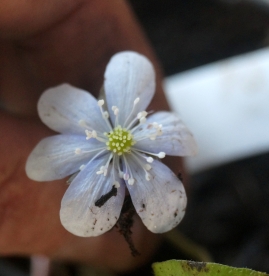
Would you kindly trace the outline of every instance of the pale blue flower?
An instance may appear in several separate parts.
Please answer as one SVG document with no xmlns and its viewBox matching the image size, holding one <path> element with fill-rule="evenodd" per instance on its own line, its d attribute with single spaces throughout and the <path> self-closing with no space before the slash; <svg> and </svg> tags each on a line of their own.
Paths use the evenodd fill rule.
<svg viewBox="0 0 269 276">
<path fill-rule="evenodd" d="M 181 182 L 172 171 L 159 160 L 166 155 L 182 156 L 195 154 L 196 148 L 194 140 L 190 132 L 175 114 L 164 111 L 149 115 L 145 110 L 153 97 L 155 89 L 155 74 L 152 66 L 148 59 L 141 55 L 133 52 L 122 52 L 113 56 L 106 69 L 104 83 L 105 99 L 97 101 L 92 95 L 80 89 L 65 84 L 49 89 L 43 93 L 38 103 L 38 112 L 41 119 L 46 125 L 60 134 L 43 139 L 34 149 L 27 160 L 26 171 L 29 178 L 38 181 L 49 181 L 63 178 L 72 175 L 71 183 L 62 199 L 60 217 L 63 226 L 72 233 L 79 236 L 97 236 L 111 229 L 116 223 L 119 217 L 127 189 L 130 195 L 136 211 L 147 228 L 154 233 L 160 233 L 170 230 L 180 222 L 184 215 L 187 201 L 185 191 Z M 96 204 L 101 197 L 113 191 L 117 193 L 101 205 Z M 108 111 L 103 110 L 107 105 Z"/>
</svg>

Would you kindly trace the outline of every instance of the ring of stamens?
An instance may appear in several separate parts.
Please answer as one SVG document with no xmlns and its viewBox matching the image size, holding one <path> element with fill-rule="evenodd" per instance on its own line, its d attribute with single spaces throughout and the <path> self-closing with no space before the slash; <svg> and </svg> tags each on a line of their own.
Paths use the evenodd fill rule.
<svg viewBox="0 0 269 276">
<path fill-rule="evenodd" d="M 130 131 L 118 125 L 118 126 L 108 133 L 104 133 L 105 136 L 107 136 L 108 140 L 106 143 L 107 149 L 119 155 L 130 152 L 130 149 L 135 143 L 133 136 Z"/>
<path fill-rule="evenodd" d="M 148 113 L 145 111 L 138 112 L 133 120 L 131 115 L 135 112 L 135 105 L 139 102 L 139 98 L 136 98 L 132 109 L 129 115 L 123 124 L 123 128 L 118 122 L 119 108 L 116 106 L 112 106 L 112 110 L 115 116 L 114 129 L 112 127 L 109 120 L 109 116 L 108 112 L 103 110 L 104 100 L 99 100 L 98 103 L 102 116 L 106 123 L 110 131 L 109 132 L 101 133 L 93 129 L 83 120 L 79 120 L 79 125 L 85 128 L 86 140 L 93 138 L 106 144 L 106 147 L 102 147 L 91 151 L 102 150 L 92 158 L 93 159 L 100 155 L 107 150 L 111 151 L 106 163 L 102 165 L 96 174 L 102 174 L 105 176 L 109 174 L 109 166 L 112 160 L 112 165 L 118 173 L 119 178 L 123 178 L 129 185 L 133 185 L 135 182 L 135 178 L 133 177 L 132 170 L 129 165 L 127 157 L 124 153 L 130 153 L 140 167 L 145 173 L 145 179 L 149 182 L 152 178 L 150 171 L 153 167 L 147 163 L 152 163 L 154 160 L 153 156 L 160 158 L 164 158 L 166 153 L 162 152 L 157 153 L 149 152 L 135 148 L 131 148 L 134 144 L 145 139 L 155 140 L 158 136 L 162 135 L 162 125 L 155 122 L 149 123 L 146 128 L 148 132 L 147 134 L 138 132 L 137 134 L 136 131 L 142 125 L 146 123 Z M 120 185 L 117 178 L 114 174 L 114 170 L 112 170 L 112 176 L 114 180 L 113 184 L 117 189 Z M 75 148 L 75 154 L 80 154 L 85 151 L 79 148 Z M 122 163 L 124 163 L 124 168 L 122 168 Z"/>
</svg>

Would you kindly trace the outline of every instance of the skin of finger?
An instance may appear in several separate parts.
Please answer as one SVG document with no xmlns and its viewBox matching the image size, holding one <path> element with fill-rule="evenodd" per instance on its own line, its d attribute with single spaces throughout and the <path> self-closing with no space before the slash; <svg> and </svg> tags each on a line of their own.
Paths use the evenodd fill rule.
<svg viewBox="0 0 269 276">
<path fill-rule="evenodd" d="M 109 58 L 116 52 L 123 50 L 135 50 L 148 56 L 153 62 L 157 70 L 157 93 L 150 108 L 154 110 L 167 109 L 167 105 L 161 89 L 161 72 L 146 40 L 133 18 L 128 6 L 122 1 L 99 1 L 88 1 L 83 8 L 79 9 L 53 27 L 46 28 L 33 36 L 13 41 L 7 39 L 3 40 L 0 56 L 3 65 L 0 72 L 1 82 L 0 96 L 5 110 L 18 116 L 10 121 L 4 114 L 0 115 L 3 122 L 6 140 L 1 140 L 1 149 L 8 155 L 8 149 L 16 149 L 9 157 L 9 162 L 2 157 L 0 163 L 1 178 L 0 183 L 3 191 L 0 196 L 3 211 L 0 226 L 0 249 L 2 254 L 31 254 L 35 253 L 44 254 L 54 258 L 61 258 L 103 265 L 115 271 L 124 271 L 131 269 L 145 261 L 155 249 L 158 244 L 159 236 L 148 233 L 138 220 L 134 230 L 134 239 L 138 249 L 142 249 L 143 254 L 141 258 L 132 258 L 126 244 L 116 231 L 112 231 L 98 238 L 91 238 L 87 239 L 75 237 L 64 230 L 60 224 L 58 215 L 61 199 L 66 187 L 64 181 L 59 181 L 51 183 L 37 183 L 27 179 L 24 172 L 25 160 L 37 141 L 50 134 L 39 122 L 32 125 L 28 119 L 18 119 L 23 116 L 36 117 L 36 102 L 40 94 L 45 88 L 64 82 L 68 82 L 97 94 L 102 83 L 104 70 Z M 173 162 L 174 170 L 178 172 L 178 162 Z M 143 246 L 145 240 L 147 240 L 147 246 Z"/>
<path fill-rule="evenodd" d="M 79 0 L 48 0 L 44 1 L 40 0 L 2 0 L 0 3 L 0 37 L 3 38 L 15 39 L 22 38 L 28 36 L 33 35 L 49 27 L 58 22 L 71 13 L 80 6 L 83 1 Z"/>
</svg>

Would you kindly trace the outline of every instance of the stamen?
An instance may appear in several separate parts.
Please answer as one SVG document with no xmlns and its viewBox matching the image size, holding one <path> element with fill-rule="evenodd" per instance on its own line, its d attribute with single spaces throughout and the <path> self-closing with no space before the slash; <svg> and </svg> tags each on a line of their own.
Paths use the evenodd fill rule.
<svg viewBox="0 0 269 276">
<path fill-rule="evenodd" d="M 85 167 L 85 165 L 81 165 L 79 169 L 81 172 Z"/>
<path fill-rule="evenodd" d="M 134 152 L 133 157 L 135 159 L 136 159 L 137 164 L 143 169 L 145 173 L 145 177 L 147 181 L 151 180 L 152 178 L 151 174 L 147 172 L 152 168 L 149 164 L 144 164 L 142 160 L 141 159 L 141 155 L 136 152 Z"/>
<path fill-rule="evenodd" d="M 105 152 L 105 149 L 103 148 L 96 148 L 96 149 L 89 151 L 81 151 L 84 153 L 88 153 L 96 151 L 100 151 L 94 156 L 93 156 L 90 162 L 94 160 L 103 153 Z M 72 175 L 71 176 L 67 181 L 67 184 L 70 184 L 73 180 L 78 174 L 81 171 L 85 168 L 85 165 L 84 164 L 80 166 L 79 171 L 78 171 Z"/>
<path fill-rule="evenodd" d="M 103 110 L 102 106 L 104 105 L 104 100 L 102 100 L 104 99 L 100 100 L 97 102 L 99 107 L 100 107 L 100 111 L 102 115 L 102 116 L 106 123 L 109 129 L 112 130 L 112 128 L 110 122 L 108 121 L 109 115 L 109 113 L 108 112 Z"/>
<path fill-rule="evenodd" d="M 115 116 L 117 116 L 119 112 L 119 110 L 117 106 L 112 106 L 112 111 L 113 111 Z"/>
<path fill-rule="evenodd" d="M 87 141 L 88 140 L 92 138 L 96 138 L 97 136 L 97 135 L 96 131 L 92 130 L 94 131 L 90 131 L 86 129 L 85 132 Z"/>
<path fill-rule="evenodd" d="M 152 177 L 149 173 L 146 173 L 145 176 L 146 180 L 149 181 L 153 178 Z"/>
<path fill-rule="evenodd" d="M 109 117 L 109 113 L 106 111 L 103 112 L 103 117 L 106 119 L 110 118 Z"/>
<path fill-rule="evenodd" d="M 131 185 L 132 185 L 136 182 L 135 181 L 133 177 L 132 172 L 125 156 L 123 154 L 124 165 L 125 163 L 126 168 L 126 172 L 123 174 L 127 176 L 128 174 L 128 180 L 126 179 L 128 184 Z"/>
<path fill-rule="evenodd" d="M 161 159 L 165 157 L 166 153 L 165 155 L 165 152 L 161 152 L 159 153 L 158 154 L 158 158 L 162 158 Z"/>
<path fill-rule="evenodd" d="M 144 124 L 146 122 L 146 118 L 145 117 L 141 117 L 139 121 L 141 123 L 139 124 Z"/>
<path fill-rule="evenodd" d="M 158 137 L 156 136 L 161 136 L 163 134 L 162 129 L 162 125 L 155 122 L 153 123 L 148 124 L 147 129 L 152 131 L 147 134 L 148 135 L 142 135 L 139 133 L 138 132 L 135 136 L 134 134 L 134 138 L 136 142 L 141 141 L 147 139 L 154 140 Z M 134 131 L 134 130 L 138 127 L 134 127 L 136 128 L 132 129 L 132 134 Z"/>
<path fill-rule="evenodd" d="M 148 113 L 145 111 L 141 111 L 143 112 L 139 112 L 137 115 L 137 119 L 139 119 L 143 117 L 146 117 Z"/>
<path fill-rule="evenodd" d="M 87 124 L 85 120 L 79 120 L 79 125 L 84 128 L 87 128 L 85 129 L 86 139 L 88 140 L 92 138 L 94 138 L 102 142 L 104 142 L 106 141 L 101 138 L 105 136 L 104 134 L 97 131 L 91 128 L 91 126 Z M 106 116 L 106 113 L 108 117 L 108 113 L 104 111 L 104 116 Z"/>
<path fill-rule="evenodd" d="M 99 151 L 96 155 L 91 158 L 90 162 L 91 162 L 97 158 L 99 156 L 105 152 L 107 150 L 103 147 L 101 148 L 97 148 L 93 150 L 89 151 L 83 151 L 83 153 L 88 153 L 96 151 Z"/>
<path fill-rule="evenodd" d="M 79 119 L 79 125 L 84 128 L 88 128 L 89 130 L 90 126 L 86 123 L 86 121 L 81 119 L 80 121 Z"/>
<path fill-rule="evenodd" d="M 141 159 L 141 158 L 146 160 L 146 162 L 151 163 L 155 160 L 150 156 L 146 156 L 141 153 L 135 149 L 131 151 L 133 152 L 132 153 L 136 155 L 137 155 L 137 157 Z M 151 167 L 149 164 L 145 164 L 144 166 L 146 167 L 143 167 L 147 170 L 148 167 L 150 171 Z"/>
<path fill-rule="evenodd" d="M 101 166 L 99 171 L 96 172 L 96 174 L 105 174 L 105 170 L 107 173 L 107 168 L 106 170 L 105 166 Z"/>
<path fill-rule="evenodd" d="M 120 167 L 119 161 L 119 157 L 118 155 L 114 155 L 113 159 L 115 171 L 116 169 L 118 172 L 119 177 L 122 178 L 123 178 L 124 173 L 123 172 Z"/>
<path fill-rule="evenodd" d="M 133 178 L 130 178 L 128 181 L 129 186 L 130 185 L 133 185 L 135 181 Z"/>
<path fill-rule="evenodd" d="M 134 101 L 134 107 L 140 100 L 139 96 L 138 99 L 137 97 Z"/>
<path fill-rule="evenodd" d="M 148 163 L 151 163 L 155 160 L 151 157 L 147 157 L 146 159 Z"/>
<path fill-rule="evenodd" d="M 138 119 L 139 120 L 139 124 L 135 126 L 135 127 L 131 129 L 131 133 L 133 133 L 140 125 L 145 123 L 146 121 L 146 116 L 149 114 L 145 111 L 141 111 L 143 112 L 139 112 L 136 117 L 137 118 L 134 118 L 132 122 L 128 125 L 127 129 L 131 128 L 135 123 Z"/>
<path fill-rule="evenodd" d="M 135 109 L 135 107 L 140 100 L 139 96 L 138 98 L 135 99 L 133 105 L 132 109 L 125 121 L 123 125 L 123 127 L 125 127 L 130 119 L 130 118 L 132 115 Z M 128 126 L 128 127 L 125 128 L 128 129 L 129 129 L 132 124 L 133 120 Z"/>
<path fill-rule="evenodd" d="M 126 180 L 128 180 L 130 177 L 128 173 L 124 173 L 123 175 L 123 179 Z"/>
<path fill-rule="evenodd" d="M 86 140 L 88 140 L 92 138 L 94 138 L 99 141 L 105 143 L 107 142 L 107 140 L 99 136 L 98 135 L 96 131 L 94 130 L 90 131 L 86 129 L 85 131 L 86 135 Z M 103 135 L 101 134 L 99 133 L 99 135 Z"/>
<path fill-rule="evenodd" d="M 75 154 L 82 154 L 89 153 L 97 151 L 100 151 L 101 149 L 102 153 L 107 149 L 104 147 L 99 147 L 91 150 L 84 150 L 80 148 L 77 148 L 74 150 Z"/>
<path fill-rule="evenodd" d="M 112 106 L 112 110 L 115 116 L 115 125 L 117 128 L 118 124 L 118 120 L 119 108 L 116 106 Z"/>
<path fill-rule="evenodd" d="M 112 159 L 112 176 L 114 181 L 113 184 L 116 188 L 119 188 L 120 187 L 120 183 L 119 182 L 115 180 L 115 172 L 117 168 L 117 158 L 118 157 Z"/>
<path fill-rule="evenodd" d="M 92 161 L 100 155 L 105 151 L 104 148 L 97 148 L 93 150 L 87 151 L 83 151 L 79 148 L 78 147 L 75 151 L 76 153 L 77 149 L 80 153 L 88 153 L 96 151 L 100 151 L 93 157 L 92 158 L 90 162 Z M 85 168 L 85 165 L 83 164 L 79 167 L 79 171 L 78 171 L 71 175 L 69 179 L 67 180 L 67 184 L 69 185 L 79 173 L 81 171 Z"/>
<path fill-rule="evenodd" d="M 133 148 L 132 151 L 133 152 L 135 153 L 136 151 L 136 153 L 139 152 L 151 155 L 151 156 L 155 156 L 161 159 L 165 157 L 166 156 L 165 152 L 160 152 L 156 154 L 156 153 L 149 152 L 135 148 Z M 152 161 L 151 160 L 149 156 L 147 161 L 150 163 L 152 163 L 148 161 Z"/>
<path fill-rule="evenodd" d="M 98 106 L 100 107 L 104 105 L 104 100 L 102 99 L 98 101 Z"/>
<path fill-rule="evenodd" d="M 99 171 L 96 172 L 96 174 L 103 174 L 105 177 L 107 174 L 109 165 L 111 160 L 113 156 L 112 152 L 109 156 L 107 161 L 105 165 L 101 166 Z"/>
<path fill-rule="evenodd" d="M 145 164 L 144 167 L 144 169 L 148 171 L 151 170 L 152 167 L 148 164 Z"/>
</svg>

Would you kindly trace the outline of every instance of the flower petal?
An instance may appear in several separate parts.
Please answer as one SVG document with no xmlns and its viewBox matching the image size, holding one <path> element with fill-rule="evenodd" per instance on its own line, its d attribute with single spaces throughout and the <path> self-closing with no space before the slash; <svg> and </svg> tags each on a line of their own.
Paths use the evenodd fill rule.
<svg viewBox="0 0 269 276">
<path fill-rule="evenodd" d="M 132 199 L 135 209 L 145 225 L 149 230 L 155 233 L 162 233 L 170 230 L 176 226 L 182 219 L 185 213 L 185 211 L 187 200 L 184 188 L 181 182 L 171 170 L 163 164 L 157 160 L 153 161 L 151 170 L 149 172 L 153 178 L 149 181 L 146 180 L 144 172 L 136 160 L 132 156 L 128 156 L 128 164 L 131 169 L 133 177 L 135 181 L 133 185 L 126 184 Z"/>
<path fill-rule="evenodd" d="M 111 164 L 107 176 L 96 174 L 99 169 L 106 161 L 105 159 L 101 158 L 100 159 L 96 159 L 89 163 L 76 177 L 72 182 L 66 192 L 62 200 L 60 214 L 60 218 L 63 225 L 68 231 L 76 235 L 84 237 L 97 236 L 111 229 L 115 224 L 120 214 L 125 194 L 125 186 L 123 182 L 117 190 L 117 195 L 110 198 L 103 206 L 99 207 L 95 206 L 95 202 L 110 191 L 111 191 L 113 184 L 113 169 Z M 120 183 L 120 179 L 114 179 Z M 114 172 L 115 177 L 117 177 L 115 170 Z"/>
<path fill-rule="evenodd" d="M 83 90 L 71 86 L 67 84 L 63 84 L 56 87 L 46 90 L 41 96 L 38 103 L 38 110 L 40 118 L 47 126 L 56 131 L 62 133 L 85 134 L 85 127 L 83 127 L 78 123 L 82 120 L 93 129 L 104 133 L 107 129 L 106 124 L 102 117 L 101 113 L 97 104 L 97 100 L 89 93 Z"/>
<path fill-rule="evenodd" d="M 105 73 L 105 80 L 104 84 L 108 109 L 114 124 L 115 117 L 111 109 L 112 106 L 117 106 L 119 109 L 119 118 L 118 122 L 122 127 L 126 127 L 136 116 L 138 112 L 145 110 L 149 104 L 154 94 L 155 88 L 155 73 L 152 65 L 147 58 L 137 53 L 125 51 L 127 52 L 121 52 L 113 56 L 107 66 Z M 129 116 L 132 110 L 135 98 L 140 98 L 140 100 L 137 104 L 133 113 Z M 129 118 L 125 125 L 123 124 L 127 118 Z"/>
<path fill-rule="evenodd" d="M 74 135 L 57 135 L 48 137 L 40 141 L 38 145 L 33 150 L 28 158 L 26 165 L 26 172 L 29 178 L 38 181 L 47 181 L 61 179 L 78 171 L 81 165 L 88 163 L 92 157 L 98 153 L 97 149 L 103 147 L 103 144 L 94 139 L 87 141 L 84 136 Z M 76 155 L 75 151 L 77 148 L 81 148 L 81 153 Z M 88 151 L 87 153 L 83 153 L 84 151 Z"/>
<path fill-rule="evenodd" d="M 161 111 L 149 116 L 145 124 L 141 125 L 134 133 L 134 137 L 135 141 L 138 137 L 143 137 L 150 136 L 150 134 L 154 133 L 155 129 L 150 127 L 151 123 L 157 122 L 158 124 L 162 124 L 162 136 L 157 136 L 155 140 L 145 139 L 137 142 L 134 147 L 140 150 L 143 150 L 147 152 L 158 153 L 161 151 L 165 152 L 167 155 L 180 156 L 189 156 L 197 154 L 197 146 L 192 134 L 176 114 L 169 112 Z"/>
</svg>

